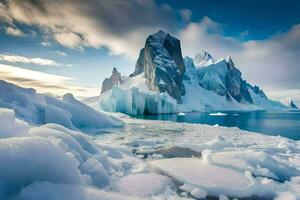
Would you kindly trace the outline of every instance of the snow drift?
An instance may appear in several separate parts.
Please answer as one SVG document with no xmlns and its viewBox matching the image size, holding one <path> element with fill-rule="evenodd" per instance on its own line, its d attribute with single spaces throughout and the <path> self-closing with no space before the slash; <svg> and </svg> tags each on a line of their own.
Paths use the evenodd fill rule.
<svg viewBox="0 0 300 200">
<path fill-rule="evenodd" d="M 4 81 L 0 80 L 0 107 L 9 108 L 14 110 L 17 117 L 31 124 L 57 123 L 73 130 L 82 130 L 88 132 L 93 132 L 104 127 L 123 126 L 122 122 L 116 118 L 97 111 L 93 109 L 81 102 L 75 99 L 72 94 L 67 94 L 63 96 L 61 100 L 45 95 L 39 94 L 33 89 L 26 89 Z"/>
</svg>

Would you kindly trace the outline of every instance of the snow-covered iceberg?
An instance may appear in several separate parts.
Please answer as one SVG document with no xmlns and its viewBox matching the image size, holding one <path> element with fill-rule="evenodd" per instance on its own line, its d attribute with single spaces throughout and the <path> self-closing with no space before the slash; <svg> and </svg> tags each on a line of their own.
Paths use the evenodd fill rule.
<svg viewBox="0 0 300 200">
<path fill-rule="evenodd" d="M 17 117 L 31 124 L 57 123 L 73 130 L 82 130 L 88 132 L 93 132 L 101 128 L 108 127 L 121 126 L 124 124 L 119 119 L 97 111 L 91 108 L 85 104 L 75 99 L 72 94 L 67 94 L 63 96 L 61 100 L 47 95 L 39 94 L 33 89 L 26 89 L 4 81 L 0 80 L 0 107 L 9 108 L 14 110 Z"/>
<path fill-rule="evenodd" d="M 163 30 L 149 36 L 145 42 L 145 46 L 141 51 L 135 67 L 135 71 L 120 85 L 116 84 L 111 90 L 100 95 L 99 109 L 111 112 L 122 112 L 130 115 L 143 114 L 148 114 L 171 113 L 197 111 L 220 110 L 269 110 L 283 109 L 288 108 L 281 103 L 270 100 L 259 87 L 250 85 L 242 78 L 242 74 L 236 67 L 230 57 L 216 60 L 206 51 L 196 55 L 194 60 L 188 57 L 182 58 L 181 52 L 180 41 L 166 33 Z M 195 59 L 196 67 L 194 64 Z"/>
</svg>

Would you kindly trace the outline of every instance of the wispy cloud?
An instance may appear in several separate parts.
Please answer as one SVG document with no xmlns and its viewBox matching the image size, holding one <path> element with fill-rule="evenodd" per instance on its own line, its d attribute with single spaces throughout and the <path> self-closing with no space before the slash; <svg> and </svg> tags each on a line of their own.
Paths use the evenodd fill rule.
<svg viewBox="0 0 300 200">
<path fill-rule="evenodd" d="M 19 28 L 13 27 L 6 27 L 5 30 L 6 34 L 16 36 L 25 36 L 26 34 L 22 32 Z"/>
<path fill-rule="evenodd" d="M 18 55 L 12 54 L 0 54 L 0 61 L 2 61 L 12 63 L 19 63 L 32 64 L 44 66 L 62 66 L 62 64 L 58 63 L 55 61 L 50 59 L 40 58 L 31 58 Z"/>
<path fill-rule="evenodd" d="M 79 97 L 85 97 L 97 95 L 99 91 L 97 87 L 85 87 L 76 85 L 72 83 L 73 79 L 69 77 L 54 75 L 37 71 L 25 69 L 18 67 L 10 65 L 6 65 L 0 64 L 0 79 L 19 85 L 23 87 L 33 88 L 42 93 L 51 93 L 57 95 L 62 95 L 66 93 L 70 92 Z"/>
<path fill-rule="evenodd" d="M 67 56 L 67 53 L 66 53 L 62 51 L 58 50 L 54 52 L 56 52 L 56 54 L 63 56 Z"/>
</svg>

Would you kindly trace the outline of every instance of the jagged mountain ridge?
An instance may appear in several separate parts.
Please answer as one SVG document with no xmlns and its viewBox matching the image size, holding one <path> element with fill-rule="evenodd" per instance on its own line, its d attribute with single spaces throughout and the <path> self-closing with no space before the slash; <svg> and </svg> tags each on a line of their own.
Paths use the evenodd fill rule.
<svg viewBox="0 0 300 200">
<path fill-rule="evenodd" d="M 242 74 L 237 68 L 230 57 L 222 59 L 216 61 L 208 52 L 204 51 L 194 57 L 198 64 L 195 65 L 193 59 L 188 57 L 183 58 L 181 51 L 180 41 L 174 37 L 162 31 L 160 31 L 149 36 L 146 40 L 144 48 L 141 49 L 133 72 L 125 83 L 113 88 L 107 93 L 100 98 L 100 107 L 107 111 L 111 111 L 124 112 L 128 114 L 141 114 L 148 113 L 152 114 L 163 113 L 172 113 L 182 111 L 205 110 L 222 110 L 245 109 L 251 110 L 268 109 L 281 109 L 285 107 L 282 104 L 269 100 L 263 91 L 257 86 L 253 86 L 242 79 Z"/>
</svg>

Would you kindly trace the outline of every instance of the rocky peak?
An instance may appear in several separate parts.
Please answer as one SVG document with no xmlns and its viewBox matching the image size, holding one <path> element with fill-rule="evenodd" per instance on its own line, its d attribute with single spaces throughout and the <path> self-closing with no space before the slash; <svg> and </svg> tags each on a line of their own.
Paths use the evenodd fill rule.
<svg viewBox="0 0 300 200">
<path fill-rule="evenodd" d="M 166 92 L 180 103 L 182 102 L 181 96 L 185 94 L 184 86 L 182 82 L 185 70 L 185 66 L 183 60 L 181 50 L 180 41 L 174 37 L 161 30 L 149 36 L 146 40 L 144 48 L 140 52 L 140 54 L 135 67 L 135 71 L 130 75 L 132 77 L 144 72 L 148 88 L 153 91 Z"/>
<path fill-rule="evenodd" d="M 257 86 L 255 85 L 253 88 L 250 84 L 248 85 L 252 88 L 253 92 L 257 94 L 266 99 L 268 99 L 268 97 L 266 95 L 263 90 L 262 90 Z"/>
<path fill-rule="evenodd" d="M 209 65 L 214 63 L 214 60 L 212 56 L 206 51 L 203 51 L 195 55 L 194 60 L 195 66 L 199 67 Z"/>
<path fill-rule="evenodd" d="M 291 99 L 289 104 L 290 108 L 297 109 L 298 109 L 298 108 L 292 99 Z"/>
<path fill-rule="evenodd" d="M 121 75 L 115 67 L 114 67 L 112 71 L 112 73 L 110 77 L 109 78 L 105 78 L 103 82 L 102 83 L 101 94 L 111 89 L 114 85 L 118 85 L 123 83 L 122 77 Z"/>
<path fill-rule="evenodd" d="M 228 100 L 234 99 L 239 102 L 243 102 L 254 103 L 248 90 L 247 82 L 241 78 L 241 72 L 235 67 L 234 63 L 230 57 L 228 57 L 212 64 L 198 69 L 199 78 L 199 82 L 200 86 L 210 91 L 212 91 L 222 96 L 226 96 Z"/>
</svg>

